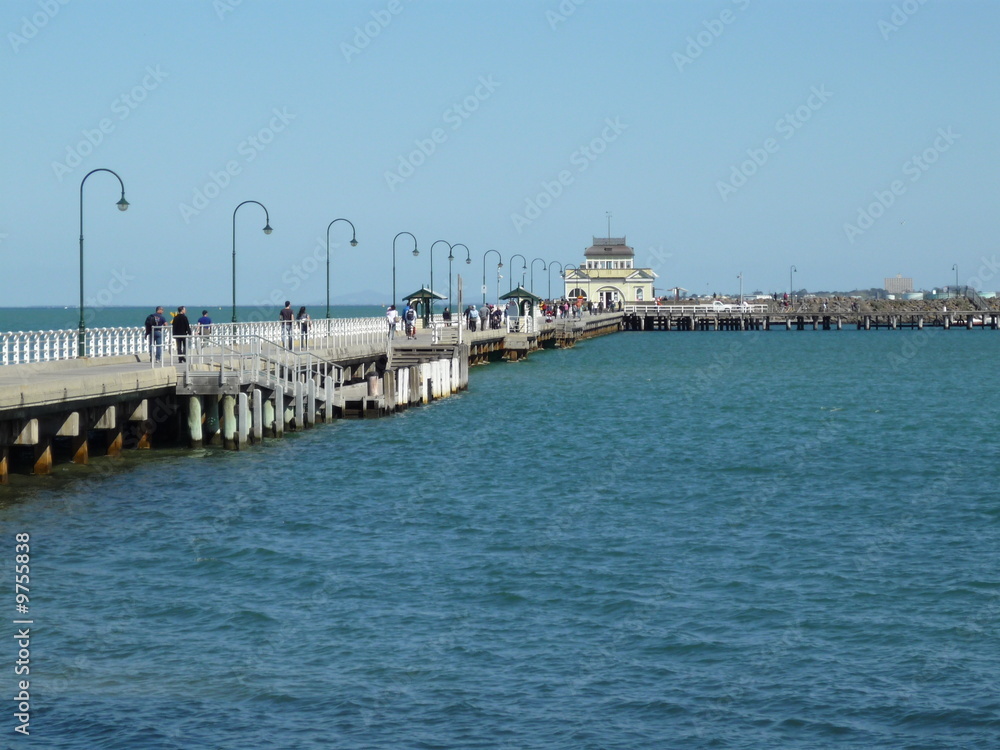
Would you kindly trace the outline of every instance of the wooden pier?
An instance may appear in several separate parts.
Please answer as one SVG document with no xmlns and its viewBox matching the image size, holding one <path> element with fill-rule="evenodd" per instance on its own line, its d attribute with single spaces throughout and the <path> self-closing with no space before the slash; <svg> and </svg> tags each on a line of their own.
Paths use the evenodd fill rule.
<svg viewBox="0 0 1000 750">
<path fill-rule="evenodd" d="M 1000 326 L 1000 311 L 988 310 L 931 312 L 926 311 L 852 312 L 808 312 L 771 310 L 764 306 L 749 306 L 743 309 L 715 309 L 707 305 L 650 308 L 625 308 L 622 327 L 627 331 L 761 331 L 784 330 L 841 330 L 848 328 L 867 331 L 885 329 L 893 330 L 910 329 L 921 330 L 925 328 L 997 330 Z"/>
<path fill-rule="evenodd" d="M 414 341 L 398 334 L 390 339 L 384 319 L 367 319 L 352 326 L 316 326 L 302 343 L 296 330 L 290 349 L 279 323 L 214 325 L 212 335 L 192 337 L 184 363 L 178 360 L 167 330 L 164 335 L 162 362 L 152 361 L 143 336 L 135 331 L 114 333 L 115 345 L 99 345 L 108 355 L 77 358 L 72 343 L 76 331 L 56 332 L 64 337 L 23 334 L 17 342 L 4 342 L 6 357 L 37 355 L 48 360 L 0 366 L 0 484 L 7 484 L 11 473 L 46 475 L 59 463 L 89 464 L 93 456 L 117 457 L 124 451 L 148 449 L 155 445 L 218 446 L 234 450 L 339 418 L 379 417 L 448 396 L 468 386 L 469 366 L 504 360 L 515 362 L 542 348 L 572 346 L 579 340 L 621 330 L 621 313 L 546 322 L 536 317 L 508 320 L 502 328 L 472 332 L 438 324 L 422 329 Z M 131 347 L 140 351 L 119 353 Z"/>
</svg>

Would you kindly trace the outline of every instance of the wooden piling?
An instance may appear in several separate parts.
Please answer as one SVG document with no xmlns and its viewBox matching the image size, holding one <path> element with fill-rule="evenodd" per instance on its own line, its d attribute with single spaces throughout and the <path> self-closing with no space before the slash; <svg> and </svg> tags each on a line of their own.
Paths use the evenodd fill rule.
<svg viewBox="0 0 1000 750">
<path fill-rule="evenodd" d="M 221 412 L 221 423 L 222 443 L 224 448 L 229 449 L 235 449 L 237 446 L 236 439 L 237 429 L 235 408 L 236 410 L 236 402 L 233 395 L 227 394 L 222 397 Z"/>
<path fill-rule="evenodd" d="M 263 410 L 263 396 L 262 391 L 258 388 L 254 388 L 252 395 L 252 433 L 254 442 L 260 443 L 263 438 L 264 417 Z"/>
<path fill-rule="evenodd" d="M 283 406 L 279 406 L 282 398 L 280 394 L 275 393 L 274 398 L 265 400 L 263 404 L 263 426 L 267 434 L 272 437 L 277 437 L 281 435 L 283 431 L 280 426 L 279 411 L 279 407 L 283 412 Z"/>
<path fill-rule="evenodd" d="M 237 397 L 237 434 L 236 439 L 238 448 L 246 446 L 249 440 L 250 419 L 249 400 L 247 393 L 241 391 Z"/>
<path fill-rule="evenodd" d="M 190 447 L 195 448 L 201 448 L 203 444 L 203 417 L 201 397 L 196 395 L 191 395 L 188 400 L 188 409 L 187 428 Z"/>
</svg>

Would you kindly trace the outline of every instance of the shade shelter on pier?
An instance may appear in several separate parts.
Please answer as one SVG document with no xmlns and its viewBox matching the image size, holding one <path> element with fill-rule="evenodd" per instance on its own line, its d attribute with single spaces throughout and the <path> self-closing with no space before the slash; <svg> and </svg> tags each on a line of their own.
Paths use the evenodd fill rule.
<svg viewBox="0 0 1000 750">
<path fill-rule="evenodd" d="M 531 316 L 538 303 L 543 302 L 542 298 L 536 295 L 519 285 L 518 287 L 501 296 L 499 300 L 515 300 L 518 308 L 518 314 L 524 316 Z"/>
<path fill-rule="evenodd" d="M 409 303 L 417 308 L 417 314 L 421 317 L 426 327 L 433 317 L 433 312 L 432 307 L 434 301 L 447 299 L 446 297 L 431 290 L 425 287 L 421 287 L 418 291 L 403 297 L 404 301 Z"/>
</svg>

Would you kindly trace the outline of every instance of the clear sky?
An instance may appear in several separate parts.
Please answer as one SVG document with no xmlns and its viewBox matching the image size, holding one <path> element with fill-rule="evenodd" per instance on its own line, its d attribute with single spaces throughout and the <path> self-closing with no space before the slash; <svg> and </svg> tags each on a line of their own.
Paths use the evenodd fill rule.
<svg viewBox="0 0 1000 750">
<path fill-rule="evenodd" d="M 325 299 L 325 235 L 330 220 L 346 216 L 358 228 L 356 249 L 344 222 L 332 226 L 332 296 L 387 304 L 392 290 L 392 240 L 402 230 L 417 236 L 420 257 L 405 234 L 397 244 L 397 297 L 430 282 L 430 245 L 440 239 L 469 246 L 473 264 L 455 263 L 475 297 L 482 282 L 484 251 L 496 248 L 503 256 L 506 288 L 512 254 L 576 264 L 596 234 L 625 235 L 639 263 L 658 272 L 658 290 L 678 285 L 695 292 L 735 292 L 742 271 L 746 290 L 784 291 L 795 264 L 794 287 L 815 290 L 881 286 L 884 276 L 911 276 L 919 289 L 959 282 L 1000 290 L 995 230 L 1000 169 L 1000 4 L 993 0 L 836 0 L 713 0 L 709 2 L 546 0 L 496 2 L 423 0 L 213 0 L 5 0 L 0 9 L 0 90 L 5 112 L 0 121 L 0 306 L 78 304 L 79 183 L 91 169 L 110 168 L 122 176 L 131 208 L 120 214 L 118 180 L 103 172 L 87 179 L 84 200 L 86 297 L 109 305 L 224 305 L 230 302 L 234 207 L 246 199 L 266 205 L 274 233 L 263 235 L 264 213 L 252 203 L 237 212 L 237 300 L 242 306 L 277 299 L 315 306 Z M 434 287 L 447 294 L 447 246 L 434 249 Z M 535 264 L 535 291 L 548 292 L 540 262 Z"/>
</svg>

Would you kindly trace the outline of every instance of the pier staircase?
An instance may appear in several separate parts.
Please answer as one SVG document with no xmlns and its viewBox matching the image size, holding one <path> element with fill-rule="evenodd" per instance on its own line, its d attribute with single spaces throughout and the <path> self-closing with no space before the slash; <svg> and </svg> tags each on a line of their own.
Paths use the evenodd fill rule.
<svg viewBox="0 0 1000 750">
<path fill-rule="evenodd" d="M 977 311 L 983 311 L 989 309 L 989 306 L 982 296 L 978 292 L 976 289 L 970 286 L 966 286 L 964 289 L 964 295 L 972 304 Z"/>
<path fill-rule="evenodd" d="M 293 400 L 299 417 L 304 410 L 313 415 L 317 407 L 323 408 L 328 415 L 340 405 L 339 391 L 343 381 L 343 368 L 311 351 L 293 351 L 272 340 L 257 335 L 199 337 L 183 363 L 178 366 L 177 393 L 188 395 L 234 395 L 255 387 L 263 388 Z"/>
</svg>

